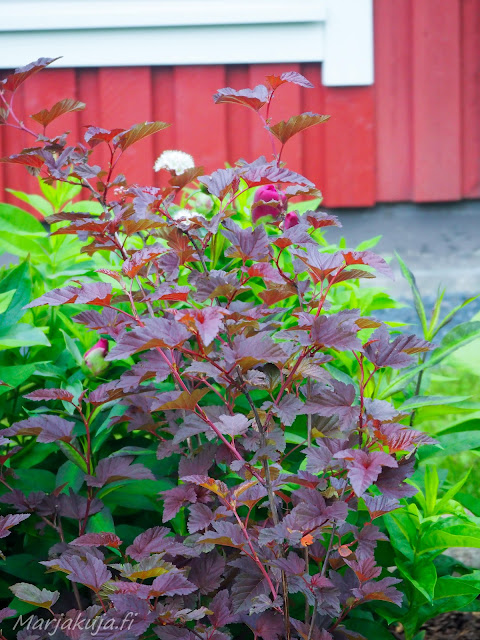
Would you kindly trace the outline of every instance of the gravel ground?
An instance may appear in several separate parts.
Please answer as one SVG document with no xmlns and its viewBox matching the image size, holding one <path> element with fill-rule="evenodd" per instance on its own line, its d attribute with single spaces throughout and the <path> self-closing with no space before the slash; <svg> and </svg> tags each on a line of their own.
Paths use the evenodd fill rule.
<svg viewBox="0 0 480 640">
<path fill-rule="evenodd" d="M 348 247 L 356 247 L 360 242 L 379 235 L 383 236 L 374 250 L 391 262 L 395 277 L 394 282 L 382 277 L 370 282 L 375 286 L 380 286 L 390 293 L 394 298 L 412 304 L 409 285 L 402 276 L 394 255 L 397 251 L 414 274 L 421 293 L 430 309 L 433 304 L 439 287 L 446 287 L 444 307 L 448 310 L 468 297 L 480 293 L 480 201 L 463 201 L 454 203 L 418 204 L 383 204 L 369 209 L 341 209 L 333 211 L 344 225 L 342 229 L 328 228 L 327 237 L 333 241 L 345 237 Z M 411 308 L 392 311 L 401 320 L 415 323 L 415 313 Z M 480 308 L 480 301 L 476 301 L 461 313 L 460 319 L 465 322 Z"/>
</svg>

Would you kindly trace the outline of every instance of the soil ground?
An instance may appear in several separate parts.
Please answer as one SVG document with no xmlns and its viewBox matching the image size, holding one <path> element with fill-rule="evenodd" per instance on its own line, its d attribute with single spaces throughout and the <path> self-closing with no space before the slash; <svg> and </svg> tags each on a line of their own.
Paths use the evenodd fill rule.
<svg viewBox="0 0 480 640">
<path fill-rule="evenodd" d="M 468 613 L 454 612 L 452 613 L 442 614 L 422 627 L 422 630 L 426 630 L 425 640 L 480 640 L 480 613 Z M 393 633 L 398 640 L 404 640 L 404 633 Z"/>
</svg>

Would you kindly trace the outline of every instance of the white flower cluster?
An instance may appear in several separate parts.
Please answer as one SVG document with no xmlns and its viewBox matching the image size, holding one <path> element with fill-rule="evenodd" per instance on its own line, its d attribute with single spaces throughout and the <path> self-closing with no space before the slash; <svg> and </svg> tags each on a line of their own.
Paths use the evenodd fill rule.
<svg viewBox="0 0 480 640">
<path fill-rule="evenodd" d="M 189 154 L 185 152 L 177 150 L 166 150 L 156 159 L 154 166 L 154 170 L 158 172 L 161 169 L 166 169 L 173 172 L 177 175 L 183 174 L 186 170 L 195 166 L 193 157 Z"/>
<path fill-rule="evenodd" d="M 173 213 L 171 217 L 176 221 L 189 222 L 194 216 L 198 216 L 197 212 L 193 210 L 182 208 L 184 209 L 180 209 Z"/>
</svg>

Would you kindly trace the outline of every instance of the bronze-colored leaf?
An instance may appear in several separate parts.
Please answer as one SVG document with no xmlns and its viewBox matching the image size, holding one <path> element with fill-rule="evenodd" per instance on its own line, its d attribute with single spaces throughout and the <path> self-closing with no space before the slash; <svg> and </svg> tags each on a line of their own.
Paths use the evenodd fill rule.
<svg viewBox="0 0 480 640">
<path fill-rule="evenodd" d="M 58 117 L 67 113 L 84 110 L 86 106 L 85 103 L 72 99 L 63 99 L 52 106 L 51 110 L 43 109 L 35 114 L 31 115 L 30 117 L 40 124 L 45 127 Z"/>
<path fill-rule="evenodd" d="M 283 144 L 296 134 L 310 127 L 327 121 L 330 117 L 329 115 L 323 115 L 306 112 L 297 116 L 293 116 L 286 121 L 281 121 L 268 128 L 274 136 Z"/>
</svg>

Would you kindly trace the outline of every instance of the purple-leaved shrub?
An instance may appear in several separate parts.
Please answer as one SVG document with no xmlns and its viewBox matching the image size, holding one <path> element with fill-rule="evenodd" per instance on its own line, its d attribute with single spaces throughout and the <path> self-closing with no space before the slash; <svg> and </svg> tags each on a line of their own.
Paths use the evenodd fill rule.
<svg viewBox="0 0 480 640">
<path fill-rule="evenodd" d="M 48 137 L 47 126 L 60 115 L 85 106 L 69 99 L 31 116 L 42 128 L 41 134 L 16 119 L 10 98 L 27 78 L 53 61 L 42 58 L 7 77 L 0 85 L 1 120 L 33 135 L 31 146 L 4 160 L 23 165 L 35 176 L 82 185 L 103 213 L 59 212 L 47 219 L 57 234 L 77 234 L 84 253 L 105 255 L 110 266 L 39 297 L 27 307 L 84 305 L 74 321 L 99 334 L 99 341 L 84 358 L 92 373 L 101 374 L 108 361 L 111 378 L 96 385 L 90 380 L 80 393 L 58 388 L 37 389 L 25 397 L 43 408 L 2 431 L 2 444 L 8 448 L 54 444 L 81 471 L 74 490 L 67 483 L 50 492 L 7 491 L 1 499 L 20 513 L 1 517 L 0 537 L 8 536 L 13 525 L 26 526 L 33 520 L 58 533 L 58 541 L 40 561 L 56 578 L 49 589 L 21 582 L 10 587 L 19 600 L 44 608 L 65 625 L 58 638 L 123 640 L 158 637 L 162 640 L 225 640 L 233 638 L 344 640 L 364 637 L 345 626 L 351 611 L 375 599 L 400 605 L 402 597 L 394 579 L 375 562 L 376 541 L 387 539 L 375 522 L 416 491 L 405 481 L 413 472 L 416 446 L 430 439 L 405 424 L 406 418 L 388 402 L 373 398 L 371 381 L 382 369 L 407 367 L 430 344 L 412 335 L 390 335 L 390 327 L 349 307 L 329 314 L 328 293 L 346 281 L 391 274 L 387 262 L 370 251 L 325 251 L 319 239 L 325 227 L 340 225 L 336 217 L 319 211 L 295 212 L 291 198 L 319 196 L 311 180 L 288 169 L 280 159 L 289 138 L 329 117 L 308 112 L 274 124 L 269 114 L 272 96 L 282 84 L 294 83 L 309 88 L 312 83 L 296 72 L 273 75 L 253 90 L 222 89 L 213 97 L 216 103 L 236 103 L 257 112 L 270 136 L 275 155 L 206 174 L 184 158 L 162 189 L 129 184 L 116 170 L 119 159 L 135 142 L 168 126 L 162 122 L 148 122 L 112 131 L 90 126 L 81 143 L 70 144 L 66 135 Z M 126 543 L 114 530 L 116 515 L 102 501 L 120 486 L 158 480 L 158 470 L 173 459 L 178 481 L 161 493 L 162 521 L 152 511 L 151 526 Z M 214 204 L 208 215 L 189 208 L 188 185 L 195 181 Z M 359 380 L 350 379 L 328 365 L 346 351 L 358 361 Z M 236 198 L 256 187 L 251 215 L 256 227 L 245 224 L 235 207 Z M 84 622 L 102 621 L 102 630 L 72 631 L 66 623 L 77 617 Z M 105 169 L 90 163 L 92 152 L 101 144 L 108 150 L 109 162 Z M 76 606 L 61 606 L 64 593 L 73 590 Z M 114 406 L 107 430 L 97 426 Z M 148 463 L 152 447 L 156 447 L 157 466 Z M 156 169 L 170 170 L 166 154 Z M 135 446 L 122 446 L 127 437 L 134 438 Z M 134 612 L 134 622 L 119 627 Z"/>
</svg>

